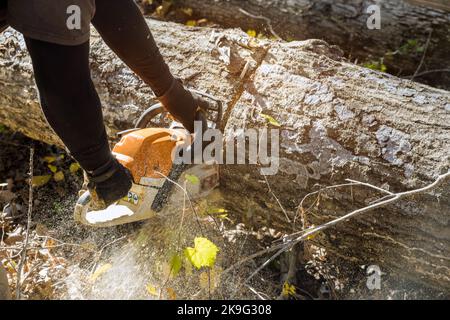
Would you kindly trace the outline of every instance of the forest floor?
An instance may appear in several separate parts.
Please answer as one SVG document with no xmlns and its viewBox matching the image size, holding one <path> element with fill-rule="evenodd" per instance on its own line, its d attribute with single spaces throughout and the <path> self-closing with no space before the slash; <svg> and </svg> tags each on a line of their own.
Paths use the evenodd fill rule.
<svg viewBox="0 0 450 320">
<path fill-rule="evenodd" d="M 381 290 L 367 290 L 365 266 L 342 266 L 339 261 L 329 261 L 322 249 L 311 246 L 299 254 L 306 263 L 299 265 L 296 275 L 296 284 L 292 287 L 285 282 L 289 255 L 281 256 L 249 281 L 248 276 L 271 256 L 267 254 L 234 268 L 238 261 L 268 247 L 283 236 L 274 230 L 251 230 L 239 222 L 239 218 L 221 208 L 220 190 L 205 199 L 195 203 L 196 210 L 202 213 L 202 207 L 216 208 L 220 215 L 204 214 L 196 216 L 184 208 L 169 206 L 161 214 L 147 222 L 102 229 L 87 228 L 74 222 L 72 214 L 78 191 L 82 183 L 82 173 L 71 157 L 62 150 L 27 138 L 0 126 L 0 201 L 0 238 L 0 260 L 7 272 L 11 289 L 16 295 L 18 270 L 22 269 L 20 297 L 24 299 L 246 299 L 338 299 L 344 298 L 387 299 L 445 298 L 445 296 L 386 279 Z M 193 239 L 195 235 L 207 237 L 220 248 L 216 264 L 210 271 L 194 270 L 181 260 L 174 275 L 174 254 L 182 248 L 193 244 Z M 29 148 L 32 144 L 35 150 L 34 163 L 32 212 L 26 255 L 22 255 L 28 224 L 27 218 L 29 195 Z"/>
</svg>

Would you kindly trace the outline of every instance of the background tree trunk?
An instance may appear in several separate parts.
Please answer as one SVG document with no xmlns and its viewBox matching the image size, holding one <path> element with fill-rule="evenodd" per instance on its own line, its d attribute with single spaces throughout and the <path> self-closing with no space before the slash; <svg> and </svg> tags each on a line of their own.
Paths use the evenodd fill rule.
<svg viewBox="0 0 450 320">
<path fill-rule="evenodd" d="M 276 175 L 267 177 L 270 189 L 256 165 L 222 165 L 221 187 L 229 209 L 244 222 L 256 228 L 267 227 L 289 232 L 302 229 L 301 222 L 292 223 L 301 199 L 310 192 L 351 178 L 366 182 L 394 191 L 401 191 L 422 186 L 449 170 L 450 140 L 450 93 L 347 63 L 338 48 L 319 40 L 284 43 L 265 40 L 258 41 L 237 30 L 222 30 L 186 27 L 175 24 L 147 20 L 163 53 L 173 72 L 190 86 L 217 95 L 226 105 L 223 126 L 226 139 L 233 139 L 236 129 L 263 128 L 269 124 L 262 114 L 271 116 L 280 123 L 280 168 Z M 450 235 L 449 228 L 450 188 L 448 183 L 442 187 L 426 194 L 402 201 L 342 224 L 319 235 L 313 241 L 326 248 L 331 257 L 340 257 L 352 265 L 376 264 L 390 276 L 447 292 L 450 287 Z M 33 81 L 31 64 L 22 37 L 9 29 L 0 36 L 0 123 L 36 139 L 61 145 L 45 121 L 40 110 Z M 103 103 L 106 126 L 111 137 L 119 130 L 130 128 L 139 115 L 154 99 L 153 94 L 106 46 L 96 34 L 91 38 L 92 74 Z M 366 187 L 359 186 L 322 193 L 319 203 L 304 213 L 306 225 L 322 223 L 355 208 L 365 206 L 375 198 L 376 193 Z M 287 220 L 275 197 L 282 205 L 291 222 Z"/>
<path fill-rule="evenodd" d="M 181 10 L 173 10 L 167 17 L 172 20 L 182 21 L 195 18 L 206 18 L 225 27 L 240 27 L 245 30 L 255 29 L 271 36 L 270 25 L 276 33 L 286 40 L 322 39 L 333 45 L 339 45 L 351 60 L 369 64 L 380 63 L 381 58 L 389 73 L 404 77 L 415 75 L 421 60 L 425 54 L 425 60 L 416 76 L 416 80 L 446 89 L 450 89 L 450 62 L 447 55 L 450 50 L 450 6 L 446 0 L 387 0 L 379 1 L 381 16 L 381 30 L 369 30 L 366 23 L 371 13 L 367 13 L 367 8 L 376 2 L 369 0 L 249 0 L 245 1 L 237 0 L 175 0 L 174 4 L 175 8 L 191 8 L 194 12 L 193 16 L 188 16 Z M 423 74 L 427 70 L 440 70 L 442 71 Z M 430 40 L 425 53 L 425 48 L 430 35 Z"/>
</svg>

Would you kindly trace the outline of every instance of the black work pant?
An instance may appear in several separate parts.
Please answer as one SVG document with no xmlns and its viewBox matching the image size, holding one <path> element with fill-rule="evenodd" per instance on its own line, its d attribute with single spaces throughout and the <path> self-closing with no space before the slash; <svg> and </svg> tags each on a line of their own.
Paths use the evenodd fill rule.
<svg viewBox="0 0 450 320">
<path fill-rule="evenodd" d="M 108 143 L 102 115 L 101 103 L 91 78 L 89 63 L 89 42 L 76 46 L 65 46 L 27 38 L 26 43 L 33 62 L 36 83 L 40 94 L 41 106 L 48 122 L 67 147 L 72 155 L 86 171 L 93 171 L 107 163 L 112 157 Z M 141 13 L 133 0 L 112 1 L 108 0 L 96 0 L 96 11 L 92 23 L 109 47 L 146 83 L 150 86 L 157 96 L 163 95 L 171 86 L 173 77 L 162 57 L 151 33 Z"/>
</svg>

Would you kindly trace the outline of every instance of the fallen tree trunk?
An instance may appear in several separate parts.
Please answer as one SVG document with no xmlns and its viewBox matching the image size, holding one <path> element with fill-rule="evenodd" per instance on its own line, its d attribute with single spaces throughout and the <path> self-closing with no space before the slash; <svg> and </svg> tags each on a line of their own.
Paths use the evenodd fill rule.
<svg viewBox="0 0 450 320">
<path fill-rule="evenodd" d="M 286 43 L 269 41 L 258 41 L 237 30 L 218 30 L 206 28 L 193 28 L 149 20 L 149 24 L 173 72 L 191 86 L 215 95 L 225 102 L 223 127 L 226 139 L 233 139 L 237 129 L 267 127 L 267 114 L 280 123 L 280 165 L 278 173 L 265 179 L 256 165 L 222 165 L 221 188 L 231 211 L 248 225 L 293 232 L 302 229 L 300 222 L 293 223 L 300 202 L 304 196 L 320 187 L 341 183 L 347 178 L 363 181 L 393 191 L 401 191 L 425 185 L 449 169 L 450 139 L 450 93 L 353 65 L 345 61 L 339 49 L 319 40 Z M 450 239 L 449 228 L 450 188 L 447 182 L 443 187 L 375 211 L 330 229 L 313 240 L 326 248 L 331 256 L 336 255 L 353 264 L 378 264 L 390 277 L 404 279 L 446 292 L 450 287 Z M 39 107 L 33 81 L 31 65 L 22 37 L 8 29 L 0 37 L 0 123 L 36 139 L 61 145 L 45 121 Z M 115 56 L 95 34 L 91 39 L 92 74 L 103 103 L 105 119 L 109 134 L 129 128 L 154 97 L 148 88 Z M 303 211 L 305 225 L 322 223 L 358 207 L 365 206 L 377 197 L 375 192 L 362 185 L 322 192 L 319 203 Z"/>
<path fill-rule="evenodd" d="M 426 65 L 416 75 L 416 80 L 445 88 L 450 88 L 450 63 L 448 57 L 450 50 L 450 41 L 448 37 L 450 30 L 450 5 L 442 0 L 387 0 L 379 2 L 381 19 L 381 30 L 370 30 L 367 26 L 367 20 L 371 14 L 366 11 L 375 2 L 371 0 L 350 1 L 346 0 L 303 0 L 299 1 L 279 0 L 251 0 L 247 1 L 233 0 L 174 0 L 175 8 L 193 8 L 195 18 L 206 18 L 225 27 L 240 27 L 245 30 L 256 29 L 269 36 L 274 32 L 286 40 L 322 39 L 331 44 L 339 45 L 352 60 L 357 59 L 360 63 L 377 64 L 382 59 L 391 75 L 410 76 L 415 74 L 427 45 L 426 54 Z M 180 20 L 193 18 L 182 14 L 187 11 L 174 10 L 170 19 Z M 422 70 L 440 70 L 442 71 L 422 74 Z M 431 31 L 430 41 L 426 46 Z"/>
</svg>

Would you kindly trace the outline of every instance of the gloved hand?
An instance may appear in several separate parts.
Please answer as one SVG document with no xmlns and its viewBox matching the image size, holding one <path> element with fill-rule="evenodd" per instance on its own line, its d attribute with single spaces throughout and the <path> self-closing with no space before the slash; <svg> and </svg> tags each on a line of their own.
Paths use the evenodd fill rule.
<svg viewBox="0 0 450 320">
<path fill-rule="evenodd" d="M 201 110 L 207 112 L 210 108 L 210 102 L 194 93 L 184 88 L 181 81 L 176 78 L 167 92 L 162 96 L 157 98 L 172 116 L 186 128 L 189 132 L 194 133 L 194 121 L 198 121 L 201 120 Z"/>
</svg>

